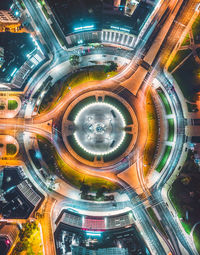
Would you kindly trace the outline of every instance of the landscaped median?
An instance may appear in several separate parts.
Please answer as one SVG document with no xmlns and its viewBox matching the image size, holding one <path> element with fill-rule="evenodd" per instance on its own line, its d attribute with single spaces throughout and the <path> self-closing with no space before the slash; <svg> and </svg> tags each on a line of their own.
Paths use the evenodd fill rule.
<svg viewBox="0 0 200 255">
<path fill-rule="evenodd" d="M 11 143 L 7 144 L 0 143 L 0 157 L 14 157 L 17 153 L 17 149 L 16 145 L 12 144 Z"/>
<path fill-rule="evenodd" d="M 16 145 L 12 144 L 6 144 L 6 152 L 8 156 L 12 156 L 16 154 L 17 153 L 17 149 Z"/>
<path fill-rule="evenodd" d="M 149 172 L 149 170 L 154 160 L 155 155 L 156 151 L 156 148 L 158 140 L 158 117 L 157 115 L 155 105 L 151 94 L 150 91 L 147 95 L 146 106 L 146 110 L 148 122 L 148 134 L 147 141 L 145 147 L 143 159 L 143 163 L 144 175 L 145 177 Z"/>
<path fill-rule="evenodd" d="M 167 235 L 162 225 L 161 224 L 161 223 L 156 215 L 156 214 L 152 208 L 153 207 L 149 207 L 148 206 L 147 211 L 152 220 L 155 224 L 158 229 L 163 235 L 167 237 Z"/>
<path fill-rule="evenodd" d="M 8 100 L 8 110 L 16 110 L 18 106 L 18 102 L 15 100 Z"/>
<path fill-rule="evenodd" d="M 11 118 L 15 117 L 18 113 L 21 107 L 21 102 L 20 97 L 16 96 L 10 95 L 10 93 L 6 95 L 0 97 L 0 118 Z"/>
<path fill-rule="evenodd" d="M 172 114 L 172 110 L 167 98 L 164 92 L 160 87 L 159 89 L 158 87 L 157 92 L 161 99 L 165 109 L 167 115 Z"/>
<path fill-rule="evenodd" d="M 18 103 L 15 99 L 8 99 L 4 97 L 3 97 L 1 98 L 0 99 L 0 110 L 7 110 L 12 111 L 17 109 L 19 104 Z"/>
<path fill-rule="evenodd" d="M 19 150 L 19 146 L 17 141 L 13 136 L 7 135 L 0 135 L 0 158 L 9 158 L 13 157 L 12 158 L 16 156 Z"/>
<path fill-rule="evenodd" d="M 163 155 L 157 167 L 156 166 L 156 171 L 160 173 L 164 167 L 170 155 L 172 148 L 172 146 L 168 146 L 168 144 L 165 148 L 164 154 Z"/>
<path fill-rule="evenodd" d="M 93 176 L 85 174 L 83 174 L 80 172 L 75 170 L 70 166 L 65 163 L 58 153 L 54 147 L 48 140 L 43 137 L 38 135 L 37 137 L 38 141 L 39 148 L 42 155 L 43 160 L 45 161 L 49 169 L 53 174 L 57 174 L 64 177 L 67 182 L 73 186 L 79 189 L 80 189 L 83 183 L 86 185 L 90 186 L 90 190 L 94 192 L 94 191 L 98 191 L 99 189 L 106 188 L 106 190 L 111 192 L 115 191 L 120 188 L 119 187 L 119 186 L 112 182 L 103 178 Z"/>
<path fill-rule="evenodd" d="M 174 119 L 170 118 L 172 119 L 168 119 L 168 141 L 173 142 L 174 140 Z"/>
<path fill-rule="evenodd" d="M 49 19 L 49 15 L 45 6 L 45 4 L 44 0 L 37 0 L 38 2 L 41 6 L 43 12 L 47 19 Z"/>
<path fill-rule="evenodd" d="M 166 145 L 164 149 L 164 152 L 156 168 L 156 171 L 160 173 L 163 169 L 166 164 L 169 157 L 171 153 L 172 147 L 173 146 L 167 145 Z M 167 115 L 172 115 L 172 109 L 165 93 L 162 88 L 159 87 L 157 90 L 157 92 L 160 98 L 165 109 L 166 116 Z M 169 142 L 173 142 L 174 140 L 175 129 L 174 120 L 173 118 L 168 118 L 167 121 L 168 130 L 168 134 L 167 141 Z"/>
</svg>

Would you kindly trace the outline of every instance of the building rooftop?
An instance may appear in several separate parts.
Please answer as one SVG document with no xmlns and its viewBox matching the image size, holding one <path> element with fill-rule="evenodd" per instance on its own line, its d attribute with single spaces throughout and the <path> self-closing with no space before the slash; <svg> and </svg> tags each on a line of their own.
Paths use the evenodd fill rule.
<svg viewBox="0 0 200 255">
<path fill-rule="evenodd" d="M 15 224 L 6 224 L 2 223 L 4 224 L 0 224 L 0 254 L 2 255 L 6 255 L 11 247 L 15 241 L 18 235 L 19 231 L 19 229 L 17 225 Z"/>
<path fill-rule="evenodd" d="M 147 17 L 152 10 L 152 5 L 142 2 L 139 3 L 132 16 L 126 16 L 124 13 L 124 8 L 116 8 L 112 1 L 77 0 L 79 1 L 70 0 L 69 1 L 63 0 L 55 1 L 51 0 L 47 0 L 65 35 L 74 32 L 75 27 L 86 26 L 93 24 L 95 29 L 98 30 L 104 28 L 110 28 L 110 26 L 115 26 L 117 25 L 126 27 L 131 29 L 133 33 L 138 34 L 144 23 Z"/>
<path fill-rule="evenodd" d="M 23 171 L 18 167 L 5 167 L 3 170 L 3 175 L 2 186 L 1 188 L 5 191 L 6 191 L 10 188 L 15 186 L 19 184 L 24 178 L 25 177 Z"/>
<path fill-rule="evenodd" d="M 27 178 L 25 181 L 19 172 L 18 173 L 19 169 L 15 168 L 8 169 L 6 168 L 8 170 L 3 170 L 7 173 L 4 175 L 3 182 L 2 184 L 4 188 L 4 200 L 1 201 L 1 212 L 4 218 L 18 218 L 22 219 L 30 217 L 29 216 L 33 211 L 33 210 L 37 208 L 42 201 L 44 197 L 31 183 Z M 16 177 L 15 181 L 13 178 Z"/>
<path fill-rule="evenodd" d="M 0 33 L 0 45 L 4 50 L 4 62 L 1 68 L 0 69 L 0 82 L 10 82 L 18 70 L 28 58 L 28 54 L 32 52 L 36 49 L 36 46 L 33 41 L 30 35 L 31 34 L 22 33 L 16 34 L 8 32 L 3 32 L 5 33 Z"/>
</svg>

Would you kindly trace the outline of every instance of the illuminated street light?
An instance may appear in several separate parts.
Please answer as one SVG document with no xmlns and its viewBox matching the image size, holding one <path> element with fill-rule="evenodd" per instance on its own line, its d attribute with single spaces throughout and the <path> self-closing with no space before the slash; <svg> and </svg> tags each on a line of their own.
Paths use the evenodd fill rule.
<svg viewBox="0 0 200 255">
<path fill-rule="evenodd" d="M 15 16 L 19 16 L 19 11 L 15 11 Z"/>
</svg>

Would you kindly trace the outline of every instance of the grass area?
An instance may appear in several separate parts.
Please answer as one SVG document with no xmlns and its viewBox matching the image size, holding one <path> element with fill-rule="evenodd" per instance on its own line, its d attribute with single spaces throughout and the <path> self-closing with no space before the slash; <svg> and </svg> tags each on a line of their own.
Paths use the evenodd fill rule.
<svg viewBox="0 0 200 255">
<path fill-rule="evenodd" d="M 165 109 L 167 115 L 172 114 L 172 110 L 167 98 L 164 92 L 160 87 L 157 91 L 159 96 L 160 96 L 161 99 Z"/>
<path fill-rule="evenodd" d="M 43 249 L 41 236 L 39 227 L 38 227 L 37 223 L 33 222 L 32 223 L 28 222 L 29 223 L 24 224 L 22 230 L 20 230 L 19 239 L 19 240 L 14 249 L 12 253 L 12 255 L 43 255 Z"/>
<path fill-rule="evenodd" d="M 169 66 L 168 71 L 171 72 L 172 72 L 174 68 L 184 60 L 191 52 L 191 50 L 189 49 L 185 50 L 179 50 L 174 57 L 170 65 Z"/>
<path fill-rule="evenodd" d="M 132 139 L 132 135 L 130 134 L 126 134 L 123 142 L 118 149 L 111 154 L 105 155 L 103 156 L 104 162 L 107 162 L 115 159 L 121 156 L 126 150 L 130 143 Z"/>
<path fill-rule="evenodd" d="M 6 154 L 11 156 L 12 155 L 16 154 L 17 150 L 17 147 L 13 144 L 6 144 Z"/>
<path fill-rule="evenodd" d="M 163 156 L 156 169 L 156 171 L 158 171 L 160 173 L 164 167 L 168 159 L 171 152 L 172 148 L 171 146 L 166 146 L 165 149 Z"/>
<path fill-rule="evenodd" d="M 189 34 L 187 34 L 183 41 L 181 46 L 191 45 L 190 44 L 190 38 Z"/>
<path fill-rule="evenodd" d="M 193 233 L 193 235 L 194 243 L 199 254 L 200 254 L 200 225 L 197 225 Z"/>
<path fill-rule="evenodd" d="M 192 26 L 192 30 L 194 38 L 195 43 L 200 43 L 200 14 L 196 19 Z"/>
<path fill-rule="evenodd" d="M 177 215 L 180 219 L 183 215 L 180 205 L 179 207 L 179 204 L 176 198 L 175 193 L 173 189 L 170 189 L 169 193 L 169 197 L 171 201 L 172 201 L 177 213 Z"/>
<path fill-rule="evenodd" d="M 166 236 L 165 230 L 163 228 L 160 222 L 155 213 L 151 207 L 150 207 L 148 208 L 147 209 L 148 213 L 155 224 L 162 234 Z"/>
<path fill-rule="evenodd" d="M 172 185 L 172 187 L 169 192 L 169 197 L 177 213 L 177 215 L 180 219 L 181 223 L 188 234 L 190 234 L 192 226 L 197 222 L 200 221 L 199 210 L 200 212 L 200 204 L 197 202 L 199 198 L 200 186 L 199 187 L 200 179 L 199 166 L 195 162 L 194 157 L 194 153 L 190 150 L 188 150 L 187 158 L 183 166 L 179 175 Z"/>
<path fill-rule="evenodd" d="M 79 145 L 76 141 L 73 135 L 67 137 L 69 143 L 75 152 L 82 157 L 87 160 L 92 162 L 93 160 L 94 162 L 94 155 L 91 154 L 87 152 L 79 146 Z"/>
<path fill-rule="evenodd" d="M 50 18 L 47 10 L 45 6 L 43 4 L 42 6 L 42 10 L 47 19 L 49 19 Z"/>
<path fill-rule="evenodd" d="M 175 209 L 177 213 L 178 218 L 181 219 L 183 219 L 185 216 L 185 209 L 183 209 L 182 205 L 181 205 L 179 200 L 177 199 L 176 192 L 175 190 L 171 189 L 169 193 L 169 197 L 172 202 Z M 181 223 L 184 229 L 187 234 L 190 234 L 192 228 L 192 224 L 188 223 L 190 222 L 183 221 L 181 220 Z"/>
<path fill-rule="evenodd" d="M 41 6 L 45 5 L 45 4 L 44 0 L 37 0 L 37 2 L 41 4 Z"/>
<path fill-rule="evenodd" d="M 8 100 L 8 110 L 13 110 L 17 109 L 18 105 L 17 101 L 15 100 Z"/>
<path fill-rule="evenodd" d="M 131 116 L 129 112 L 123 104 L 124 103 L 122 103 L 118 100 L 113 97 L 107 96 L 105 96 L 104 102 L 109 103 L 116 107 L 122 114 L 126 122 L 126 125 L 129 125 L 133 123 Z"/>
<path fill-rule="evenodd" d="M 91 103 L 97 102 L 96 101 L 95 96 L 92 96 L 88 97 L 82 100 L 75 106 L 73 108 L 70 113 L 68 117 L 69 120 L 74 121 L 76 116 L 81 109 L 85 106 Z"/>
<path fill-rule="evenodd" d="M 196 62 L 193 56 L 190 56 L 184 63 L 184 64 L 173 73 L 173 76 L 178 84 L 185 98 L 189 100 L 190 101 L 194 102 L 196 99 L 197 94 L 200 90 L 200 79 L 199 66 Z"/>
<path fill-rule="evenodd" d="M 143 162 L 144 168 L 143 166 L 144 172 L 144 176 L 146 176 L 153 160 L 155 155 L 156 147 L 158 139 L 158 122 L 155 105 L 151 96 L 150 91 L 147 96 L 146 106 L 146 110 L 148 121 L 148 134 L 147 141 L 145 147 L 143 158 Z"/>
<path fill-rule="evenodd" d="M 87 185 L 89 185 L 91 191 L 96 191 L 102 187 L 106 187 L 107 190 L 112 191 L 119 189 L 119 186 L 114 183 L 103 178 L 91 176 L 89 175 L 85 175 L 75 170 L 64 162 L 63 160 L 57 152 L 52 144 L 47 140 L 45 138 L 38 135 L 37 137 L 38 139 L 38 143 L 43 159 L 46 163 L 48 165 L 49 169 L 52 173 L 57 173 L 63 176 L 67 182 L 68 182 L 72 185 L 80 189 L 81 186 L 83 182 Z"/>
<path fill-rule="evenodd" d="M 103 66 L 94 66 L 96 67 L 91 67 L 77 73 L 72 74 L 69 76 L 64 78 L 55 83 L 48 91 L 45 96 L 40 106 L 39 113 L 53 109 L 59 101 L 60 100 L 72 89 L 82 84 L 90 81 L 103 80 L 108 79 L 107 75 L 104 71 L 104 70 Z M 117 74 L 117 72 L 110 72 L 109 74 L 109 78 Z"/>
<path fill-rule="evenodd" d="M 22 0 L 18 0 L 19 3 L 23 10 L 25 10 L 25 6 Z"/>
<path fill-rule="evenodd" d="M 174 140 L 174 119 L 168 119 L 168 141 L 173 142 Z"/>
<path fill-rule="evenodd" d="M 183 221 L 181 221 L 181 223 L 184 229 L 187 234 L 190 234 L 192 227 L 191 225 Z"/>
</svg>

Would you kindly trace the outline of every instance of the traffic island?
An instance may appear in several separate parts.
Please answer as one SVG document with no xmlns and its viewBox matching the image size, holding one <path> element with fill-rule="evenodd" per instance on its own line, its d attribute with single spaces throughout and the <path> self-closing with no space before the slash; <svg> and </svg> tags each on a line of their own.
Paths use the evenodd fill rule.
<svg viewBox="0 0 200 255">
<path fill-rule="evenodd" d="M 113 93 L 106 91 L 92 91 L 81 96 L 71 103 L 65 112 L 62 123 L 62 135 L 66 148 L 76 159 L 85 164 L 88 164 L 94 167 L 99 167 L 111 165 L 115 159 L 116 162 L 127 155 L 127 150 L 130 150 L 134 145 L 137 138 L 138 126 L 136 116 L 133 110 L 130 106 L 127 106 L 127 102 Z"/>
<path fill-rule="evenodd" d="M 149 171 L 155 160 L 155 157 L 158 140 L 159 130 L 158 116 L 156 110 L 156 106 L 152 96 L 150 92 L 149 92 L 147 96 L 146 105 L 146 111 L 148 122 L 148 133 L 146 145 L 144 150 L 143 165 L 144 172 L 144 176 L 147 176 L 149 173 Z"/>
</svg>

